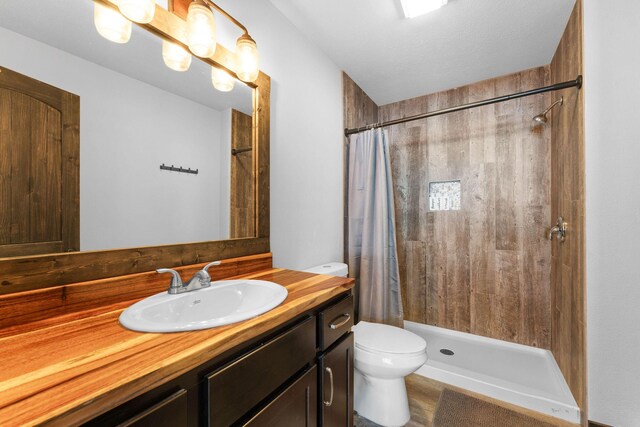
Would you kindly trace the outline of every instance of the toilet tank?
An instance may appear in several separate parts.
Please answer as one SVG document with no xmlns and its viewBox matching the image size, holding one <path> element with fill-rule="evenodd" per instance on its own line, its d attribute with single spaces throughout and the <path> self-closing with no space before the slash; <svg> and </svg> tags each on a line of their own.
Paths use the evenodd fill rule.
<svg viewBox="0 0 640 427">
<path fill-rule="evenodd" d="M 306 272 L 317 274 L 323 274 L 342 277 L 348 277 L 348 267 L 345 263 L 332 262 L 312 267 L 304 270 Z"/>
</svg>

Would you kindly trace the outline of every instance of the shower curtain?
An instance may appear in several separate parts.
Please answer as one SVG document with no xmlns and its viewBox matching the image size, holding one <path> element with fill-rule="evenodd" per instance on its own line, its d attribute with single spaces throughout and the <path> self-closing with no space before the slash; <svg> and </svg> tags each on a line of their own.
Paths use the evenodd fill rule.
<svg viewBox="0 0 640 427">
<path fill-rule="evenodd" d="M 388 144 L 388 134 L 386 130 L 372 129 L 350 136 L 348 170 L 348 262 L 350 275 L 356 279 L 359 315 L 360 320 L 390 324 L 402 327 L 403 314 L 397 256 L 393 189 Z"/>
</svg>

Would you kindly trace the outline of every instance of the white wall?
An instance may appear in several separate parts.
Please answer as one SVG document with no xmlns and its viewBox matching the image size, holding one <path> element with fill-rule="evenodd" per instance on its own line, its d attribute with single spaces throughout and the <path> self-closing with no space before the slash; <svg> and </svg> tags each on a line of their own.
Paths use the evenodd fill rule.
<svg viewBox="0 0 640 427">
<path fill-rule="evenodd" d="M 589 419 L 617 426 L 640 426 L 640 128 L 640 110 L 636 104 L 640 98 L 640 84 L 637 79 L 640 68 L 640 1 L 617 1 L 585 0 L 584 9 L 585 27 L 586 185 L 587 256 L 587 322 L 588 344 Z"/>
<path fill-rule="evenodd" d="M 343 214 L 342 117 L 341 73 L 325 54 L 312 44 L 267 0 L 223 0 L 218 3 L 247 26 L 258 45 L 261 57 L 261 69 L 272 77 L 271 108 L 271 244 L 275 266 L 299 269 L 330 261 L 342 261 L 343 251 L 342 218 Z"/>
<path fill-rule="evenodd" d="M 221 144 L 221 112 L 206 107 L 20 35 L 0 28 L 0 65 L 79 95 L 81 104 L 80 138 L 81 142 L 80 169 L 81 250 L 139 246 L 219 239 L 228 237 L 228 176 L 223 184 L 218 159 L 225 154 L 228 174 L 230 137 Z M 198 175 L 161 171 L 158 166 L 162 163 L 199 169 Z M 221 192 L 221 185 L 227 185 L 227 193 Z"/>
<path fill-rule="evenodd" d="M 272 77 L 271 110 L 271 247 L 274 254 L 274 263 L 278 266 L 298 269 L 329 261 L 342 261 L 342 217 L 343 213 L 342 192 L 342 113 L 341 72 L 322 51 L 310 42 L 267 0 L 223 0 L 219 3 L 246 25 L 257 42 L 261 56 L 261 69 Z M 54 67 L 43 67 L 47 62 L 33 56 L 31 61 L 26 58 L 13 58 L 21 61 L 36 76 L 36 72 L 56 74 L 49 80 L 60 87 L 64 82 L 71 91 L 83 82 L 69 81 L 63 73 L 56 73 Z M 200 163 L 191 158 L 178 158 L 173 153 L 152 160 L 153 166 L 165 161 L 182 162 L 187 165 Z M 11 55 L 3 51 L 10 43 L 0 43 L 0 60 Z M 192 177 L 183 176 L 179 179 L 190 182 Z"/>
</svg>

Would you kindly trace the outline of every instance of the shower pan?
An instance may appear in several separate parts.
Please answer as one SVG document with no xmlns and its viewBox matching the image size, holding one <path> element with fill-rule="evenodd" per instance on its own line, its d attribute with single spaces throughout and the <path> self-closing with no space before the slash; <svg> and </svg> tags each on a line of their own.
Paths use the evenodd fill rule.
<svg viewBox="0 0 640 427">
<path fill-rule="evenodd" d="M 405 320 L 404 328 L 426 339 L 428 360 L 416 373 L 425 377 L 558 418 L 574 423 L 580 424 L 580 410 L 551 352 L 546 350 L 413 322 Z"/>
</svg>

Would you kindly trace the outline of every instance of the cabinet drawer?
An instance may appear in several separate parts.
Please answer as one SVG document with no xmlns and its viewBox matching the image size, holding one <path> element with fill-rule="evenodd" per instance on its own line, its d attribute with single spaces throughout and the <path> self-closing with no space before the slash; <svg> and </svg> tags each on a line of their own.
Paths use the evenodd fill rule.
<svg viewBox="0 0 640 427">
<path fill-rule="evenodd" d="M 353 325 L 354 313 L 354 300 L 352 294 L 350 296 L 331 306 L 322 311 L 319 315 L 319 340 L 320 349 L 324 351 L 343 335 L 350 330 Z"/>
<path fill-rule="evenodd" d="M 157 393 L 153 390 L 129 401 L 83 424 L 82 427 L 111 427 L 115 426 L 122 427 L 161 427 L 192 426 L 197 424 L 197 407 L 190 406 L 195 402 L 193 390 L 189 391 L 181 387 L 177 389 L 172 386 L 170 390 L 164 390 Z"/>
<path fill-rule="evenodd" d="M 221 369 L 207 376 L 206 382 L 209 425 L 213 427 L 222 426 L 229 426 L 238 420 L 308 364 L 312 362 L 315 356 L 315 317 L 311 317 L 303 322 Z"/>
<path fill-rule="evenodd" d="M 310 369 L 243 426 L 259 427 L 270 426 L 289 426 L 312 427 L 317 425 L 317 369 L 315 365 Z"/>
<path fill-rule="evenodd" d="M 186 426 L 188 423 L 188 413 L 187 394 L 186 390 L 179 390 L 179 391 L 137 415 L 124 422 L 119 424 L 118 427 L 161 427 Z"/>
</svg>

